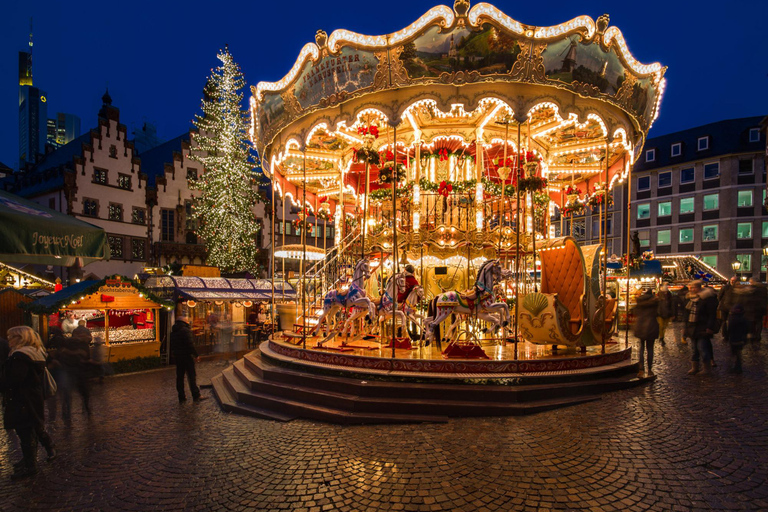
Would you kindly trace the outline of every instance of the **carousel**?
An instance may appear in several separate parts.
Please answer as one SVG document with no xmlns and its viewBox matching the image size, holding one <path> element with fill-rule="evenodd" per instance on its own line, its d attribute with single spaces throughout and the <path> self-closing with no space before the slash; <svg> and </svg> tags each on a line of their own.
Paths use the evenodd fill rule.
<svg viewBox="0 0 768 512">
<path fill-rule="evenodd" d="M 631 367 L 631 348 L 616 328 L 617 304 L 629 299 L 606 285 L 608 218 L 614 210 L 614 193 L 630 188 L 629 172 L 658 113 L 665 85 L 665 66 L 639 63 L 629 51 L 620 29 L 609 25 L 609 16 L 581 16 L 554 27 L 536 27 L 514 20 L 490 4 L 455 1 L 453 8 L 438 5 L 403 30 L 387 35 L 368 36 L 346 30 L 318 31 L 283 79 L 251 87 L 252 140 L 273 183 L 273 193 L 294 208 L 302 243 L 273 257 L 273 270 L 287 254 L 300 261 L 299 299 L 281 313 L 282 329 L 241 365 L 240 379 L 249 367 L 279 362 L 305 372 L 326 371 L 351 372 L 347 377 L 380 380 L 393 376 L 447 379 L 511 379 L 517 382 L 555 372 L 566 374 Z M 335 226 L 335 245 L 320 252 L 312 244 L 311 229 L 321 223 Z M 586 213 L 597 223 L 598 244 L 578 244 L 573 233 Z"/>
</svg>

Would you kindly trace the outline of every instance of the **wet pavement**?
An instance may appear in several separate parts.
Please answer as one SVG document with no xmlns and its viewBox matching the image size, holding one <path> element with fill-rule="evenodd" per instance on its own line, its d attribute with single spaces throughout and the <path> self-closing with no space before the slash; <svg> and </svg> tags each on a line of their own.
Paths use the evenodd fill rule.
<svg viewBox="0 0 768 512">
<path fill-rule="evenodd" d="M 768 342 L 746 348 L 743 375 L 727 374 L 728 347 L 715 337 L 715 353 L 719 366 L 712 376 L 687 377 L 689 347 L 674 340 L 656 344 L 655 383 L 605 395 L 599 401 L 525 417 L 455 419 L 445 424 L 345 427 L 301 420 L 279 423 L 223 413 L 214 400 L 178 405 L 172 369 L 115 377 L 94 386 L 92 418 L 79 414 L 79 398 L 74 399 L 72 426 L 59 422 L 48 426 L 61 454 L 54 462 L 44 462 L 41 448 L 40 474 L 28 480 L 11 482 L 12 463 L 21 456 L 15 436 L 0 432 L 0 511 L 272 510 L 316 511 L 333 510 L 480 511 L 503 510 L 768 510 L 768 394 L 766 390 Z M 198 364 L 202 384 L 227 366 L 223 360 Z"/>
</svg>

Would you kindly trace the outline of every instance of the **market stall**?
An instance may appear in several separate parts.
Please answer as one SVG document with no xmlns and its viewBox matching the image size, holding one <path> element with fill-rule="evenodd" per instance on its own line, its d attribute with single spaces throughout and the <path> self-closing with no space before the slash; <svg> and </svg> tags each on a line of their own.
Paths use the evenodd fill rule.
<svg viewBox="0 0 768 512">
<path fill-rule="evenodd" d="M 261 337 L 270 334 L 272 329 L 271 305 L 273 297 L 273 289 L 271 280 L 258 279 L 180 276 L 150 276 L 145 283 L 145 287 L 164 299 L 173 302 L 176 306 L 176 314 L 188 316 L 199 353 L 216 352 L 227 352 L 241 350 Z M 277 302 L 295 301 L 296 293 L 291 284 L 281 281 L 275 281 L 274 295 Z"/>
<path fill-rule="evenodd" d="M 120 276 L 112 276 L 99 281 L 94 280 L 81 282 L 24 306 L 26 310 L 38 317 L 37 324 L 42 338 L 47 340 L 51 327 L 61 328 L 67 336 L 80 320 L 84 320 L 94 339 L 101 338 L 107 347 L 110 362 L 126 359 L 159 355 L 161 342 L 160 311 L 164 308 L 172 309 L 170 304 L 155 296 L 140 285 Z"/>
</svg>

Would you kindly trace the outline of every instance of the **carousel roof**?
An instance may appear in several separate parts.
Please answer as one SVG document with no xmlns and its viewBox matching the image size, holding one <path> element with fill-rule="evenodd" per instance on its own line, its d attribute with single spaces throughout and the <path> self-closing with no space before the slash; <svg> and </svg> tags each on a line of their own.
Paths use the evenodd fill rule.
<svg viewBox="0 0 768 512">
<path fill-rule="evenodd" d="M 542 160 L 542 172 L 558 190 L 572 181 L 585 182 L 608 170 L 610 184 L 625 177 L 658 113 L 665 85 L 665 67 L 658 63 L 641 64 L 630 52 L 619 28 L 609 26 L 609 16 L 580 16 L 557 26 L 539 27 L 518 22 L 486 2 L 470 6 L 467 0 L 457 0 L 453 7 L 435 6 L 408 27 L 388 35 L 368 36 L 346 30 L 318 31 L 314 42 L 305 45 L 290 72 L 277 82 L 262 82 L 252 88 L 251 109 L 252 116 L 251 137 L 262 155 L 266 174 L 276 175 L 278 192 L 298 202 L 298 189 L 306 187 L 310 194 L 306 204 L 313 211 L 318 194 L 339 198 L 342 193 L 357 194 L 364 179 L 364 165 L 356 162 L 355 154 L 364 144 L 366 131 L 375 126 L 378 134 L 372 148 L 388 159 L 404 164 L 412 180 L 417 155 L 452 159 L 452 179 L 470 179 L 471 175 L 493 178 L 503 159 L 522 151 Z M 419 175 L 433 181 L 437 178 L 425 159 Z M 371 165 L 369 183 L 378 180 L 379 166 Z"/>
</svg>

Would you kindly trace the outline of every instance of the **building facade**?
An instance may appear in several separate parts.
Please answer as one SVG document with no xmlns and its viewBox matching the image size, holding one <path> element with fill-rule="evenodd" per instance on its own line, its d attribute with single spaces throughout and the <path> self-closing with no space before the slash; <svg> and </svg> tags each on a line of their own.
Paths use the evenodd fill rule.
<svg viewBox="0 0 768 512">
<path fill-rule="evenodd" d="M 762 249 L 768 242 L 768 219 L 765 207 L 766 187 L 766 132 L 761 126 L 762 116 L 723 121 L 649 139 L 632 172 L 631 233 L 637 234 L 642 248 L 657 255 L 695 255 L 725 275 L 737 274 L 743 278 L 754 277 L 766 278 L 766 264 Z"/>
</svg>

